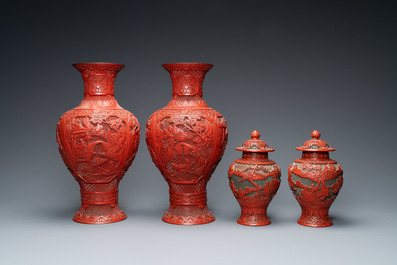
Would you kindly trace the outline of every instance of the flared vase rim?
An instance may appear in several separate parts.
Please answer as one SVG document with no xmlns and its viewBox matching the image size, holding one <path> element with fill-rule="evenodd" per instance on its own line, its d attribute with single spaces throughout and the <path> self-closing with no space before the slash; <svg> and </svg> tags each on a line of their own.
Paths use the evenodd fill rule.
<svg viewBox="0 0 397 265">
<path fill-rule="evenodd" d="M 212 68 L 214 65 L 210 63 L 193 62 L 176 62 L 172 63 L 166 63 L 162 64 L 163 67 L 176 66 L 203 66 Z"/>
<path fill-rule="evenodd" d="M 114 66 L 118 66 L 123 67 L 127 66 L 125 64 L 109 62 L 84 62 L 82 63 L 73 63 L 72 65 L 76 67 L 77 66 L 81 65 L 94 66 L 107 66 L 105 65 Z"/>
</svg>

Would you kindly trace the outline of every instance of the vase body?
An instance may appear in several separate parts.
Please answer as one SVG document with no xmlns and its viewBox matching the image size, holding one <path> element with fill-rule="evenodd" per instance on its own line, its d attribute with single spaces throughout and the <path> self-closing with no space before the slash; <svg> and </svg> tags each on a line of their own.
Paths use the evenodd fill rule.
<svg viewBox="0 0 397 265">
<path fill-rule="evenodd" d="M 183 225 L 192 225 L 208 223 L 216 220 L 207 206 L 207 200 L 206 185 L 220 160 L 223 154 L 227 141 L 227 125 L 223 116 L 208 106 L 202 98 L 202 84 L 206 73 L 212 66 L 211 64 L 191 63 L 175 63 L 162 65 L 170 74 L 173 85 L 173 96 L 167 106 L 153 113 L 146 123 L 146 139 L 148 148 L 153 161 L 169 185 L 170 206 L 164 215 L 162 220 L 168 223 Z"/>
<path fill-rule="evenodd" d="M 301 217 L 298 219 L 298 223 L 305 226 L 314 227 L 324 227 L 331 226 L 332 222 L 328 213 L 331 205 L 337 196 L 342 186 L 343 180 L 343 171 L 340 164 L 329 158 L 329 151 L 334 151 L 335 149 L 329 146 L 325 141 L 319 140 L 320 134 L 318 131 L 313 131 L 311 140 L 306 141 L 303 146 L 297 147 L 297 150 L 303 151 L 301 159 L 296 159 L 290 166 L 288 172 L 288 177 L 289 185 L 294 195 L 301 207 L 302 211 Z"/>
<path fill-rule="evenodd" d="M 229 168 L 228 175 L 230 187 L 241 208 L 241 216 L 238 218 L 237 223 L 249 226 L 262 226 L 270 224 L 271 222 L 267 215 L 267 209 L 269 204 L 275 195 L 280 185 L 280 181 L 281 173 L 280 169 L 276 163 L 268 158 L 268 152 L 274 151 L 274 148 L 270 147 L 263 141 L 259 139 L 260 135 L 258 131 L 253 131 L 251 135 L 251 139 L 247 141 L 241 146 L 235 149 L 243 152 L 242 158 L 236 160 Z"/>
<path fill-rule="evenodd" d="M 119 106 L 114 97 L 114 82 L 117 74 L 125 65 L 106 63 L 83 63 L 72 65 L 82 73 L 85 89 L 84 98 L 79 106 L 65 113 L 58 122 L 57 129 L 57 139 L 61 155 L 68 169 L 80 185 L 81 197 L 81 206 L 73 218 L 75 222 L 96 224 L 109 223 L 120 221 L 126 218 L 126 214 L 121 210 L 118 204 L 118 188 L 119 182 L 133 161 L 138 147 L 140 135 L 139 123 L 133 114 Z"/>
</svg>

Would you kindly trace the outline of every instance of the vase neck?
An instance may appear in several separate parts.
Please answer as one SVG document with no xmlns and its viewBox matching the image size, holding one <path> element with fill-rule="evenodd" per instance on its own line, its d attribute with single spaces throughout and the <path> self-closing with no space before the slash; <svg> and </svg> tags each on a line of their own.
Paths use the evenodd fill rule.
<svg viewBox="0 0 397 265">
<path fill-rule="evenodd" d="M 329 154 L 329 152 L 318 152 L 304 151 L 303 150 L 301 159 L 304 160 L 328 160 L 330 159 Z"/>
<path fill-rule="evenodd" d="M 242 160 L 257 161 L 264 161 L 268 160 L 268 153 L 266 152 L 243 152 L 242 159 Z"/>
<path fill-rule="evenodd" d="M 85 100 L 93 99 L 110 100 L 114 99 L 114 84 L 117 73 L 125 66 L 120 64 L 106 63 L 80 63 L 72 65 L 81 73 L 84 83 L 84 96 Z"/>
<path fill-rule="evenodd" d="M 190 63 L 176 63 L 172 64 L 164 64 L 163 66 L 170 74 L 173 86 L 173 98 L 177 98 L 181 97 L 186 98 L 202 98 L 203 95 L 202 86 L 206 73 L 212 68 L 212 64 Z"/>
</svg>

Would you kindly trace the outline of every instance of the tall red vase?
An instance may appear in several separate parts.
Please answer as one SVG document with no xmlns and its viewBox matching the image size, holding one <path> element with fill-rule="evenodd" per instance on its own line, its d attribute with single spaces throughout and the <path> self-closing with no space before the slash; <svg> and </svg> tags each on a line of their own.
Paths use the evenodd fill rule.
<svg viewBox="0 0 397 265">
<path fill-rule="evenodd" d="M 295 149 L 302 151 L 302 156 L 291 164 L 288 171 L 288 177 L 289 185 L 294 195 L 301 207 L 302 211 L 301 217 L 298 219 L 298 223 L 305 226 L 314 227 L 324 227 L 331 226 L 332 222 L 328 213 L 331 206 L 338 194 L 342 186 L 343 180 L 343 171 L 340 164 L 330 158 L 329 152 L 336 149 L 331 147 L 324 141 L 319 139 L 321 134 L 316 130 L 311 133 L 312 138 L 303 144 Z"/>
<path fill-rule="evenodd" d="M 207 207 L 207 200 L 206 185 L 220 160 L 223 154 L 227 141 L 227 125 L 223 116 L 208 106 L 202 98 L 202 84 L 206 73 L 211 69 L 213 65 L 200 63 L 174 63 L 162 65 L 170 73 L 173 86 L 172 98 L 168 105 L 152 114 L 146 125 L 146 139 L 149 151 L 154 163 L 159 169 L 169 186 L 170 205 L 162 220 L 169 223 L 183 225 L 193 225 L 209 223 L 216 219 Z"/>
<path fill-rule="evenodd" d="M 117 74 L 125 65 L 110 63 L 80 63 L 72 65 L 82 74 L 84 82 L 84 98 L 79 106 L 65 113 L 58 122 L 57 129 L 57 140 L 59 144 L 59 150 L 66 165 L 81 187 L 81 199 L 82 205 L 73 218 L 74 221 L 82 223 L 99 224 L 121 221 L 127 217 L 118 204 L 118 188 L 119 182 L 133 161 L 139 144 L 140 130 L 138 121 L 133 114 L 119 106 L 114 97 L 114 83 Z"/>
</svg>

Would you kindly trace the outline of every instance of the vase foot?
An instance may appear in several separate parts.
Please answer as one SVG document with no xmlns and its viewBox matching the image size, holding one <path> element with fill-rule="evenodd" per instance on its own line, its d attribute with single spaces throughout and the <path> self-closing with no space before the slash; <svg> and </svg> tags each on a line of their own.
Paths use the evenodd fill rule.
<svg viewBox="0 0 397 265">
<path fill-rule="evenodd" d="M 166 213 L 164 215 L 162 219 L 165 222 L 173 224 L 182 225 L 196 225 L 209 223 L 214 221 L 215 218 L 207 206 L 201 207 L 194 205 L 187 206 L 183 205 L 177 205 L 175 206 L 170 206 Z"/>
<path fill-rule="evenodd" d="M 240 225 L 255 226 L 265 226 L 271 224 L 270 220 L 267 216 L 267 212 L 265 207 L 261 207 L 257 208 L 251 207 L 242 206 L 241 213 L 242 211 L 241 215 L 237 221 L 237 223 L 242 224 Z"/>
<path fill-rule="evenodd" d="M 300 218 L 298 219 L 297 223 L 304 226 L 313 227 L 325 227 L 332 226 L 333 224 L 328 214 L 328 209 L 324 210 L 325 209 L 302 209 L 302 214 Z"/>
<path fill-rule="evenodd" d="M 271 224 L 271 223 L 270 219 L 266 216 L 260 215 L 243 215 L 245 216 L 240 216 L 240 217 L 237 221 L 238 224 L 249 226 L 265 226 Z"/>
<path fill-rule="evenodd" d="M 81 223 L 90 224 L 103 224 L 117 222 L 121 221 L 127 218 L 127 216 L 120 208 L 117 203 L 114 207 L 110 205 L 90 205 L 86 206 L 82 205 L 73 218 L 73 221 Z"/>
</svg>

